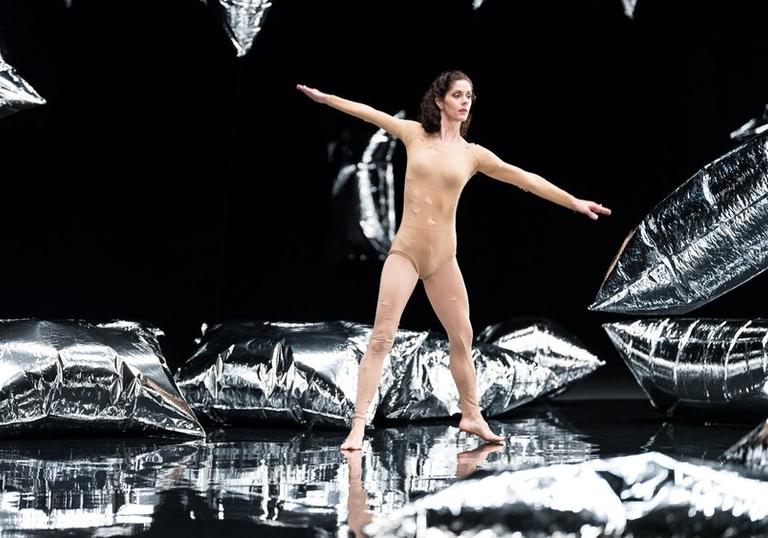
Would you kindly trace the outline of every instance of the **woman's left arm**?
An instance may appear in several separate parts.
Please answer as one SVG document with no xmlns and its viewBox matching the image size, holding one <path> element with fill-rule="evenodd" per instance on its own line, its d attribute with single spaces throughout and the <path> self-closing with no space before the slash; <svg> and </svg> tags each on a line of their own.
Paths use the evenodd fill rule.
<svg viewBox="0 0 768 538">
<path fill-rule="evenodd" d="M 587 200 L 578 199 L 535 173 L 528 172 L 518 167 L 505 162 L 489 150 L 475 143 L 474 148 L 477 160 L 477 170 L 490 177 L 516 186 L 526 191 L 530 191 L 540 197 L 567 208 L 583 214 L 594 220 L 598 219 L 599 214 L 610 215 L 611 210 L 597 203 Z"/>
</svg>

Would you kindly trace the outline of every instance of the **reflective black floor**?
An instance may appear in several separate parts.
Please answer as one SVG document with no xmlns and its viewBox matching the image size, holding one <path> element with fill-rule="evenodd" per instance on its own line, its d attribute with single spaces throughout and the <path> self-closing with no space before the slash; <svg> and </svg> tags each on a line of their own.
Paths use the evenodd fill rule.
<svg viewBox="0 0 768 538">
<path fill-rule="evenodd" d="M 583 461 L 588 459 L 653 450 L 697 460 L 715 460 L 752 427 L 748 426 L 708 426 L 668 421 L 643 400 L 577 400 L 521 409 L 505 421 L 494 421 L 491 425 L 508 439 L 506 445 L 482 445 L 477 439 L 459 434 L 454 421 L 387 425 L 372 432 L 363 451 L 344 456 L 338 449 L 345 432 L 291 430 L 233 429 L 211 431 L 206 442 L 145 439 L 89 439 L 0 441 L 0 536 L 21 536 L 214 535 L 303 536 L 347 536 L 350 530 L 356 534 L 376 514 L 386 513 L 423 494 L 440 489 L 475 470 Z"/>
</svg>

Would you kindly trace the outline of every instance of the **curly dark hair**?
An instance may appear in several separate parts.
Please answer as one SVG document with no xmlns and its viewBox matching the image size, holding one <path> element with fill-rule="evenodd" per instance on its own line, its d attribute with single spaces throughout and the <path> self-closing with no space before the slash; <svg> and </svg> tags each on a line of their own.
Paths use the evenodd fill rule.
<svg viewBox="0 0 768 538">
<path fill-rule="evenodd" d="M 441 112 L 435 101 L 437 99 L 443 99 L 450 89 L 451 85 L 458 80 L 466 80 L 472 86 L 474 86 L 470 78 L 463 72 L 456 70 L 442 72 L 432 83 L 430 87 L 423 96 L 420 107 L 419 120 L 422 126 L 427 133 L 435 133 L 440 131 L 441 123 Z M 471 111 L 466 120 L 462 122 L 460 129 L 461 136 L 465 136 L 468 130 L 471 120 Z M 476 97 L 473 92 L 473 102 Z"/>
</svg>

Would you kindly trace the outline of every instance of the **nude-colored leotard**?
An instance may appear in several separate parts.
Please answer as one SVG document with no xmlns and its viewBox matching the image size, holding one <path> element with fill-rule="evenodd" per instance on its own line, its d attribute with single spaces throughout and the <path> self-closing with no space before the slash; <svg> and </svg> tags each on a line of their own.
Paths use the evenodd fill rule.
<svg viewBox="0 0 768 538">
<path fill-rule="evenodd" d="M 401 222 L 389 253 L 403 256 L 412 262 L 420 278 L 424 280 L 456 255 L 455 217 L 459 196 L 468 180 L 479 170 L 484 171 L 497 164 L 493 162 L 495 156 L 480 146 L 463 141 L 459 143 L 443 143 L 434 135 L 427 134 L 419 122 L 396 118 L 366 105 L 331 95 L 328 99 L 328 105 L 381 127 L 402 141 L 407 150 L 403 212 Z"/>
</svg>

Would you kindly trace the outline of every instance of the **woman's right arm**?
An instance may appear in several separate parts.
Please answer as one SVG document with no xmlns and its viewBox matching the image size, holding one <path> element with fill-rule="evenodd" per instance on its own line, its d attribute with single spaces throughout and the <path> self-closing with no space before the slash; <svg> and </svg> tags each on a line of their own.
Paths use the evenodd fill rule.
<svg viewBox="0 0 768 538">
<path fill-rule="evenodd" d="M 316 89 L 307 87 L 299 84 L 297 88 L 315 101 L 324 104 L 378 126 L 404 142 L 408 140 L 415 127 L 421 124 L 414 121 L 400 119 L 372 107 L 368 105 L 321 92 Z"/>
</svg>

